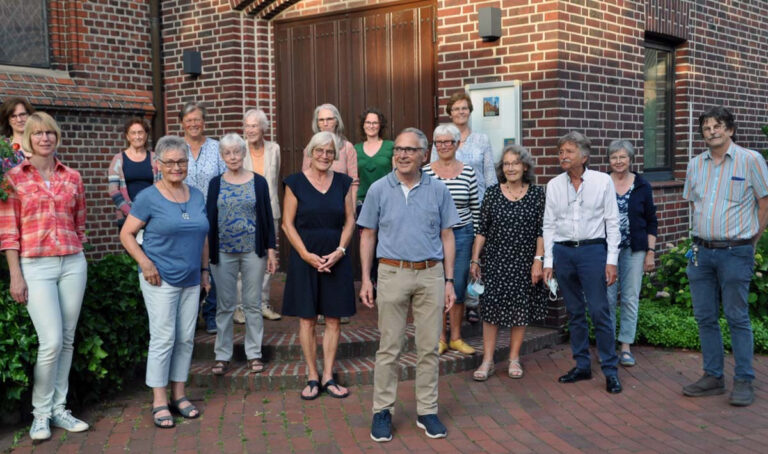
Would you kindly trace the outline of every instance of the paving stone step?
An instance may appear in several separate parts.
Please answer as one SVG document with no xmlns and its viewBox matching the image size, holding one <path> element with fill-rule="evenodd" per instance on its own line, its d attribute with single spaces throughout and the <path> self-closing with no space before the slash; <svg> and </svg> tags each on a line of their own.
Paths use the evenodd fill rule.
<svg viewBox="0 0 768 454">
<path fill-rule="evenodd" d="M 302 353 L 298 333 L 298 326 L 296 320 L 288 319 L 281 322 L 281 329 L 265 333 L 262 342 L 262 360 L 269 363 L 302 361 Z M 353 322 L 348 325 L 342 325 L 339 346 L 337 350 L 337 359 L 350 359 L 368 356 L 373 356 L 378 348 L 379 332 L 377 328 L 369 326 L 359 326 Z M 214 351 L 216 335 L 199 330 L 196 336 L 192 359 L 202 361 L 215 359 Z M 233 361 L 238 362 L 246 362 L 246 357 L 244 347 L 244 326 L 236 325 L 234 330 L 233 341 Z M 464 323 L 461 330 L 463 338 L 480 337 L 483 329 L 481 323 L 474 324 Z M 407 325 L 404 352 L 412 352 L 415 346 L 413 325 Z M 323 325 L 317 325 L 316 330 L 316 337 L 318 345 L 318 357 L 322 358 L 322 341 L 324 329 Z M 286 329 L 286 324 L 295 324 L 295 329 L 291 330 Z M 275 324 L 265 324 L 265 331 Z"/>
<path fill-rule="evenodd" d="M 271 361 L 266 364 L 265 371 L 259 374 L 248 373 L 247 363 L 238 360 L 233 361 L 228 372 L 222 376 L 214 376 L 211 372 L 213 361 L 209 359 L 194 359 L 190 369 L 190 382 L 195 385 L 205 387 L 243 389 L 251 391 L 289 389 L 300 389 L 306 384 L 306 365 L 301 359 L 281 362 Z M 374 354 L 355 357 L 341 358 L 336 361 L 335 372 L 338 382 L 347 386 L 367 385 L 373 383 Z M 477 354 L 469 356 L 450 351 L 440 356 L 440 375 L 456 373 L 476 368 L 482 360 L 482 335 L 469 337 L 465 337 L 465 341 L 477 350 Z M 537 327 L 528 327 L 521 351 L 522 356 L 561 342 L 561 334 L 556 330 Z M 412 350 L 402 354 L 400 360 L 400 379 L 404 381 L 415 379 L 416 355 Z M 497 340 L 494 356 L 495 361 L 505 361 L 509 351 L 509 330 L 501 329 Z M 408 329 L 412 337 L 413 326 L 409 325 Z M 318 358 L 318 368 L 323 366 Z"/>
</svg>

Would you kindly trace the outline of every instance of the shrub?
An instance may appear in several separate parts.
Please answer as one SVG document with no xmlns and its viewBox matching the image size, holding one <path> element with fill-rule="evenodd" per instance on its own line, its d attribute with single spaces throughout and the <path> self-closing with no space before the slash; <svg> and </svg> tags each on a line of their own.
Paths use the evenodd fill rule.
<svg viewBox="0 0 768 454">
<path fill-rule="evenodd" d="M 127 254 L 108 256 L 97 262 L 89 262 L 87 287 L 76 333 L 75 350 L 70 377 L 70 402 L 78 404 L 105 397 L 119 390 L 145 366 L 149 335 L 147 317 L 139 287 L 136 264 Z M 0 375 L 3 385 L 0 395 L 0 411 L 7 412 L 28 408 L 32 382 L 32 369 L 37 355 L 37 338 L 34 328 L 25 308 L 11 299 L 5 282 L 0 282 L 0 342 Z"/>
</svg>

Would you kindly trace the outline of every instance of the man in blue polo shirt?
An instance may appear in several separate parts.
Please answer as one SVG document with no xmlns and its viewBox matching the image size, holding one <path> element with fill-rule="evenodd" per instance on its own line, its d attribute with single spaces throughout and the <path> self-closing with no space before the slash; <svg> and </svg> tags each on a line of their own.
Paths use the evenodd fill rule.
<svg viewBox="0 0 768 454">
<path fill-rule="evenodd" d="M 407 309 L 412 306 L 416 336 L 417 361 L 415 382 L 418 418 L 416 424 L 431 438 L 444 438 L 447 430 L 437 417 L 439 363 L 438 345 L 443 313 L 449 311 L 455 300 L 453 277 L 455 247 L 452 227 L 460 221 L 453 199 L 443 183 L 424 174 L 420 171 L 428 145 L 427 137 L 419 129 L 407 128 L 400 133 L 395 141 L 394 152 L 395 170 L 370 186 L 357 223 L 363 230 L 361 240 L 362 284 L 360 295 L 364 305 L 374 308 L 373 289 L 370 272 L 374 256 L 374 246 L 377 236 L 376 256 L 378 260 L 378 327 L 381 335 L 374 372 L 373 417 L 371 438 L 378 442 L 391 441 L 391 417 L 396 399 L 399 370 L 398 360 L 405 335 Z"/>
<path fill-rule="evenodd" d="M 753 355 L 753 337 L 749 315 L 748 293 L 754 265 L 755 246 L 768 222 L 768 169 L 764 158 L 757 152 L 740 147 L 734 142 L 736 126 L 732 113 L 723 107 L 713 107 L 699 117 L 700 132 L 706 142 L 708 150 L 694 157 L 688 164 L 683 197 L 693 203 L 692 225 L 693 241 L 691 258 L 687 266 L 694 315 L 698 325 L 702 352 L 704 373 L 701 379 L 683 387 L 683 395 L 691 397 L 723 394 L 725 390 L 724 375 L 724 355 L 719 319 L 721 305 L 730 330 L 735 367 L 735 372 L 730 404 L 737 406 L 749 406 L 755 398 L 751 383 L 755 376 L 752 365 Z"/>
</svg>

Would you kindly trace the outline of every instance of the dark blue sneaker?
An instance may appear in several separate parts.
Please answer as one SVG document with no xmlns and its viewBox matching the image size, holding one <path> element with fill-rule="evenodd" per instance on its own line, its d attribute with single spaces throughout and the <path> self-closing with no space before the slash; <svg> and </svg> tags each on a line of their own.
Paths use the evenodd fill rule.
<svg viewBox="0 0 768 454">
<path fill-rule="evenodd" d="M 389 410 L 383 410 L 374 414 L 372 424 L 370 437 L 377 442 L 386 442 L 392 440 L 391 426 L 391 415 Z"/>
<path fill-rule="evenodd" d="M 420 428 L 424 429 L 427 436 L 434 439 L 437 438 L 442 438 L 446 437 L 447 431 L 446 427 L 441 423 L 436 414 L 418 416 L 416 425 Z"/>
<path fill-rule="evenodd" d="M 210 319 L 206 320 L 206 332 L 209 334 L 216 334 L 217 332 L 217 327 L 216 323 L 215 318 Z"/>
</svg>

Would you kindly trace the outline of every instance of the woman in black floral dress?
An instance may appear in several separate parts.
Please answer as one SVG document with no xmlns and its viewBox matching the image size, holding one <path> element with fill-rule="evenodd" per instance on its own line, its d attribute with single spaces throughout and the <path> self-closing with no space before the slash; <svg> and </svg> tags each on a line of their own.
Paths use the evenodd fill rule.
<svg viewBox="0 0 768 454">
<path fill-rule="evenodd" d="M 493 355 L 499 327 L 511 327 L 511 334 L 508 375 L 512 378 L 521 378 L 524 373 L 518 358 L 526 326 L 533 321 L 543 318 L 545 310 L 542 291 L 538 284 L 542 277 L 543 253 L 542 222 L 545 203 L 545 193 L 542 187 L 533 185 L 533 160 L 529 152 L 521 146 L 512 145 L 505 148 L 497 168 L 499 184 L 488 188 L 482 204 L 480 225 L 474 242 L 470 272 L 474 279 L 481 279 L 481 266 L 485 290 L 480 296 L 480 316 L 483 323 L 484 352 L 483 361 L 472 377 L 478 381 L 484 381 L 494 373 Z M 481 252 L 484 256 L 484 262 L 480 262 Z"/>
</svg>

